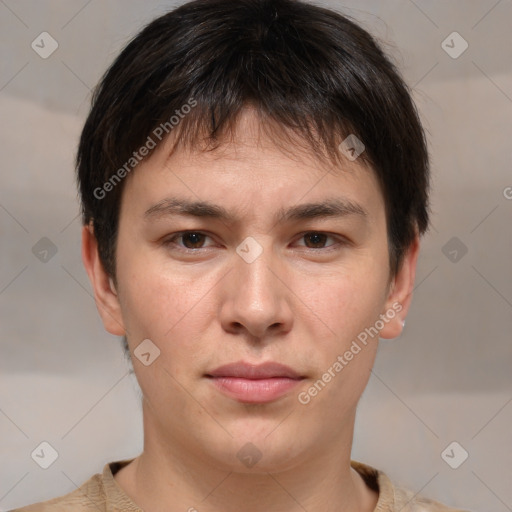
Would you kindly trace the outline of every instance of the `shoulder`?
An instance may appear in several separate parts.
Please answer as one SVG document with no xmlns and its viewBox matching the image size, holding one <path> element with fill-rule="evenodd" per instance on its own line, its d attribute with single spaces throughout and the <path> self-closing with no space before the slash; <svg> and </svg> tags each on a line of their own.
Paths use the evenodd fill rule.
<svg viewBox="0 0 512 512">
<path fill-rule="evenodd" d="M 469 512 L 458 508 L 453 508 L 419 494 L 414 493 L 408 489 L 398 487 L 394 487 L 395 491 L 395 497 L 397 510 L 402 510 L 402 512 Z"/>
<path fill-rule="evenodd" d="M 106 512 L 106 498 L 104 492 L 100 474 L 96 474 L 75 490 L 65 495 L 42 502 L 37 503 L 13 510 L 10 512 L 68 512 L 71 510 L 74 512 Z"/>
<path fill-rule="evenodd" d="M 375 511 L 376 512 L 469 512 L 470 511 L 450 507 L 439 502 L 432 500 L 410 490 L 401 487 L 395 486 L 384 472 L 362 463 L 355 461 L 351 461 L 352 466 L 363 478 L 368 487 L 379 492 L 379 496 Z"/>
<path fill-rule="evenodd" d="M 126 494 L 114 479 L 114 474 L 123 467 L 129 464 L 134 459 L 126 459 L 108 463 L 104 466 L 102 474 L 97 473 L 75 490 L 60 497 L 30 505 L 10 511 L 11 512 L 122 512 L 143 512 Z"/>
</svg>

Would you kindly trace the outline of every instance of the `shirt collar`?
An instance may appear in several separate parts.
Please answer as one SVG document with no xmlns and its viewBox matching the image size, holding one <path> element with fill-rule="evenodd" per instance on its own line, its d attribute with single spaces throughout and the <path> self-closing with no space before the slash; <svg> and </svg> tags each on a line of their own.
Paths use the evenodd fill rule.
<svg viewBox="0 0 512 512">
<path fill-rule="evenodd" d="M 123 467 L 127 465 L 135 459 L 132 458 L 108 463 L 103 467 L 102 480 L 103 490 L 105 495 L 106 507 L 106 512 L 144 512 L 139 508 L 116 482 L 113 475 Z M 395 508 L 394 486 L 385 473 L 363 463 L 352 460 L 350 465 L 361 475 L 367 486 L 379 493 L 378 501 L 374 512 L 393 512 Z"/>
</svg>

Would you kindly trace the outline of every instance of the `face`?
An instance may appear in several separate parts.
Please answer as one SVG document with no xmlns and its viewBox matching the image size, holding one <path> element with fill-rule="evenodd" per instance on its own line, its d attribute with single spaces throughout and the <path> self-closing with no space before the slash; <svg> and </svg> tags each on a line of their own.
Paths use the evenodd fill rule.
<svg viewBox="0 0 512 512">
<path fill-rule="evenodd" d="M 111 288 L 98 263 L 88 230 L 84 227 L 84 262 L 94 285 L 100 312 L 109 333 L 128 336 L 134 369 L 144 396 L 145 449 L 153 447 L 199 459 L 230 471 L 279 471 L 351 444 L 356 405 L 368 381 L 380 337 L 397 337 L 410 299 L 418 245 L 410 251 L 399 274 L 390 280 L 384 200 L 373 172 L 355 161 L 338 168 L 328 167 L 303 150 L 291 155 L 282 151 L 258 130 L 257 118 L 248 111 L 242 116 L 236 138 L 213 153 L 177 151 L 170 157 L 163 144 L 126 179 L 121 208 L 117 250 L 117 289 Z M 220 366 L 241 361 L 253 365 L 275 361 L 295 371 L 293 379 L 280 368 L 258 382 L 222 373 L 212 378 Z M 243 463 L 241 454 L 257 455 L 263 456 L 253 469 Z M 145 339 L 144 348 L 143 364 L 133 353 Z M 192 207 L 190 203 L 208 203 L 209 207 Z"/>
</svg>

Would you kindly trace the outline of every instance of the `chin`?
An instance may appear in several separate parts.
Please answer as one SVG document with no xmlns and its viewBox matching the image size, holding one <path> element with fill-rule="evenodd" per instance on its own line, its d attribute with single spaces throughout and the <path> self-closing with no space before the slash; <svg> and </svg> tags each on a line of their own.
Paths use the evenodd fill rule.
<svg viewBox="0 0 512 512">
<path fill-rule="evenodd" d="M 238 473 L 257 474 L 275 473 L 289 470 L 296 466 L 305 455 L 305 444 L 284 431 L 277 432 L 275 421 L 271 428 L 247 428 L 238 435 L 231 429 L 227 429 L 233 434 L 233 438 L 220 440 L 220 438 L 211 444 L 216 447 L 215 452 L 210 451 L 210 456 L 222 466 L 224 470 Z"/>
</svg>

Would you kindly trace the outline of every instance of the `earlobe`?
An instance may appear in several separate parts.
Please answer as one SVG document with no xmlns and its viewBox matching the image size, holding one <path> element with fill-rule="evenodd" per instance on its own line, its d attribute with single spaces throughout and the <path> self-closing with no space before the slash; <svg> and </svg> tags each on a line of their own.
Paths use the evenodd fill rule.
<svg viewBox="0 0 512 512">
<path fill-rule="evenodd" d="M 388 321 L 380 332 L 379 338 L 390 339 L 400 336 L 405 325 L 405 319 L 411 303 L 418 257 L 419 251 L 419 234 L 415 238 L 404 255 L 401 265 L 391 284 L 389 293 L 383 313 L 388 319 Z"/>
<path fill-rule="evenodd" d="M 98 253 L 97 241 L 91 224 L 82 228 L 82 259 L 93 289 L 96 305 L 106 330 L 113 335 L 122 336 L 126 334 L 118 295 L 112 279 L 105 271 Z"/>
</svg>

